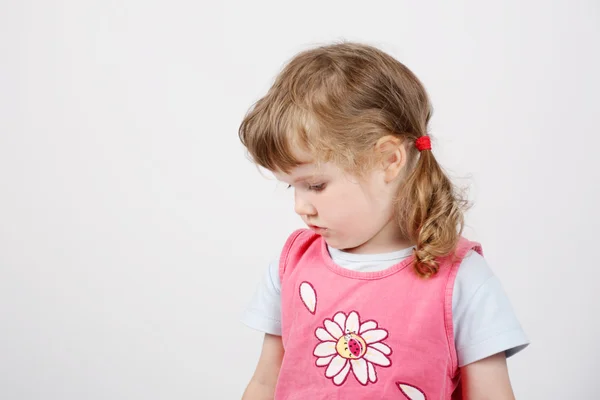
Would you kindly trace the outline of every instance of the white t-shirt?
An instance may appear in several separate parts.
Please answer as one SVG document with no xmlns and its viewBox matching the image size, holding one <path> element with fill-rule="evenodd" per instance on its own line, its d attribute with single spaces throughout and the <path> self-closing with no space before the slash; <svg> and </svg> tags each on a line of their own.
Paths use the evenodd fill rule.
<svg viewBox="0 0 600 400">
<path fill-rule="evenodd" d="M 459 367 L 466 365 L 504 351 L 508 358 L 528 346 L 529 342 L 499 281 L 481 255 L 471 250 L 466 256 L 459 267 L 454 286 L 452 306 L 455 341 Z M 279 275 L 279 259 L 275 258 L 270 264 L 242 318 L 243 322 L 250 327 L 263 332 L 275 335 L 281 335 L 281 285 Z M 357 271 L 366 272 L 383 270 L 412 255 L 413 247 L 398 251 L 380 254 L 355 254 L 328 247 L 332 260 L 341 267 Z"/>
</svg>

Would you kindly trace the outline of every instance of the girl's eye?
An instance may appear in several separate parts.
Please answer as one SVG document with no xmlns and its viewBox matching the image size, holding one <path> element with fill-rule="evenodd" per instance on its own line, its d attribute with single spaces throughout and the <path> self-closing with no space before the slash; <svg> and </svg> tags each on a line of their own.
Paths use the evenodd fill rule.
<svg viewBox="0 0 600 400">
<path fill-rule="evenodd" d="M 317 192 L 323 191 L 324 190 L 326 185 L 323 183 L 321 184 L 315 185 L 311 185 L 309 186 L 309 190 Z"/>
<path fill-rule="evenodd" d="M 325 182 L 321 184 L 315 185 L 308 185 L 307 188 L 308 190 L 316 192 L 320 192 L 324 190 L 326 186 Z M 293 186 L 288 184 L 287 189 L 291 189 Z"/>
</svg>

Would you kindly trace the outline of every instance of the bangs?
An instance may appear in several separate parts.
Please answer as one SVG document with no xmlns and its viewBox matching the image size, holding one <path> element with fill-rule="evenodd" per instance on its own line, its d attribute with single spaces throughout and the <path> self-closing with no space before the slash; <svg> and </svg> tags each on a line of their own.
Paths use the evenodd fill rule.
<svg viewBox="0 0 600 400">
<path fill-rule="evenodd" d="M 308 161 L 300 158 L 302 153 L 316 154 L 314 140 L 319 136 L 315 134 L 316 125 L 308 110 L 298 105 L 287 95 L 278 99 L 271 93 L 258 101 L 245 117 L 241 124 L 238 132 L 241 141 L 246 148 L 253 162 L 271 171 L 281 171 L 287 174 L 295 167 Z"/>
</svg>

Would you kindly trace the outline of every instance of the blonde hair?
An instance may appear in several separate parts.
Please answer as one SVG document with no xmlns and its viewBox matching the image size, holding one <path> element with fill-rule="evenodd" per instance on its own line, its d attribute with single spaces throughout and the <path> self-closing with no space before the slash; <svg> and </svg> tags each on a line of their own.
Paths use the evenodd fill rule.
<svg viewBox="0 0 600 400">
<path fill-rule="evenodd" d="M 382 136 L 393 135 L 405 144 L 408 158 L 407 171 L 396 198 L 395 216 L 402 233 L 416 245 L 414 252 L 414 268 L 419 276 L 428 277 L 437 273 L 439 266 L 437 258 L 452 254 L 459 240 L 464 221 L 463 212 L 467 204 L 437 162 L 431 151 L 419 152 L 415 147 L 415 140 L 426 134 L 432 110 L 428 96 L 422 84 L 407 67 L 383 51 L 365 44 L 346 42 L 317 47 L 297 54 L 283 69 L 266 95 L 256 102 L 246 115 L 239 128 L 239 137 L 254 162 L 268 170 L 288 172 L 300 163 L 293 149 L 303 148 L 319 162 L 333 162 L 348 172 L 360 175 L 373 166 L 373 147 Z"/>
</svg>

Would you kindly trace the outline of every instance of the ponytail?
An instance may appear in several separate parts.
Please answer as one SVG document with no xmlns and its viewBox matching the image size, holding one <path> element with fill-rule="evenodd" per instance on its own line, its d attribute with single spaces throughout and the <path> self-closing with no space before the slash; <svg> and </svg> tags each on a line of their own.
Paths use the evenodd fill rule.
<svg viewBox="0 0 600 400">
<path fill-rule="evenodd" d="M 464 223 L 464 214 L 467 204 L 456 191 L 454 186 L 440 166 L 431 151 L 422 151 L 412 172 L 407 178 L 400 191 L 398 221 L 405 234 L 416 246 L 414 253 L 414 269 L 419 276 L 427 278 L 436 274 L 439 268 L 437 258 L 447 256 L 455 250 L 461 235 Z"/>
</svg>

